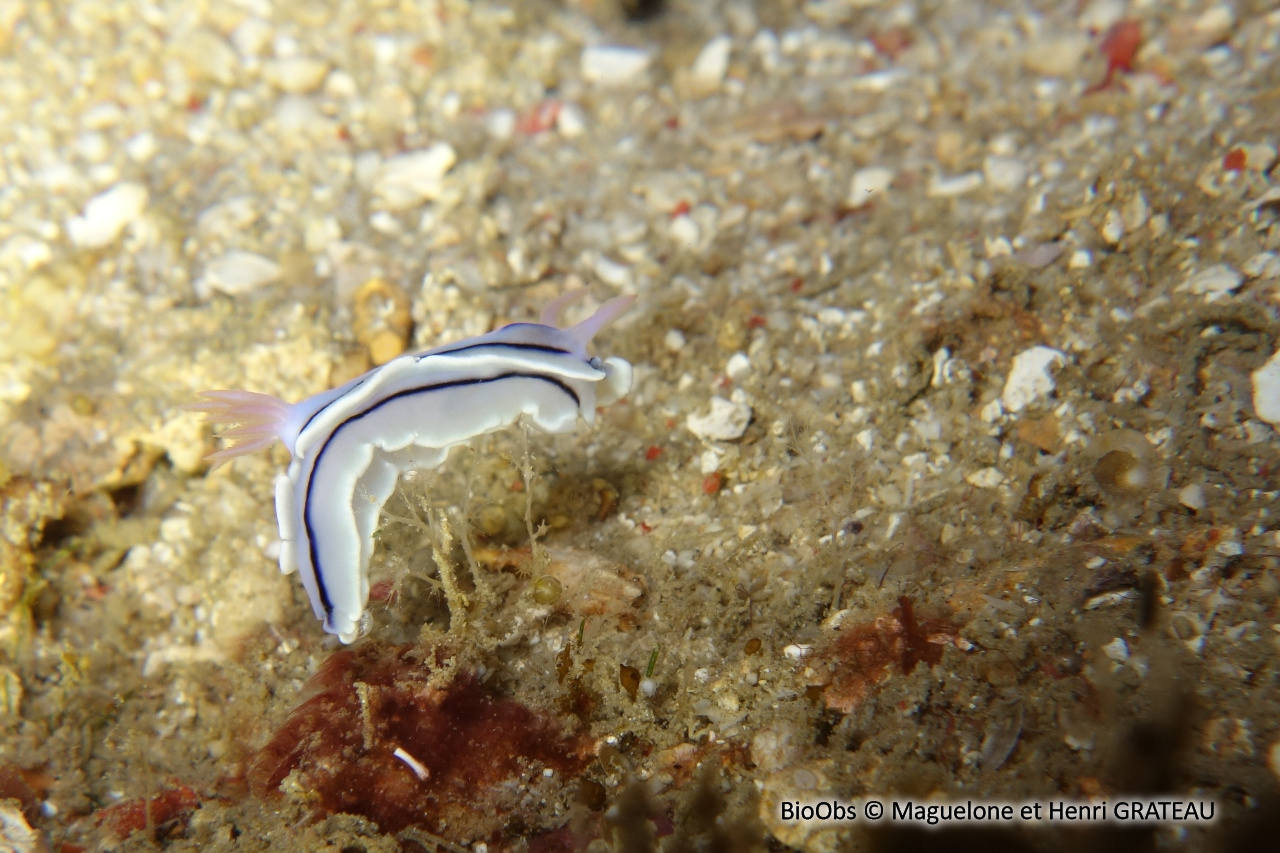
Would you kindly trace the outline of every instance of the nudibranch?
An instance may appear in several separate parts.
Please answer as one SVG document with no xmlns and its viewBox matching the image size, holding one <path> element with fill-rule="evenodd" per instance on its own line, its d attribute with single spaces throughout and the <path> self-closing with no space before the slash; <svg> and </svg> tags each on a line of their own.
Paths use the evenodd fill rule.
<svg viewBox="0 0 1280 853">
<path fill-rule="evenodd" d="M 547 306 L 539 323 L 515 323 L 487 334 L 397 358 L 341 386 L 292 405 L 269 395 L 244 391 L 209 391 L 191 408 L 205 413 L 210 422 L 237 425 L 220 433 L 236 443 L 207 457 L 217 464 L 267 448 L 279 439 L 293 456 L 287 472 L 276 477 L 275 494 L 282 572 L 298 571 L 314 611 L 326 630 L 348 644 L 363 632 L 369 591 L 368 570 L 381 508 L 393 492 L 401 472 L 440 466 L 453 446 L 513 424 L 522 416 L 542 431 L 559 434 L 571 430 L 579 417 L 592 424 L 596 407 L 611 404 L 630 391 L 632 366 L 620 357 L 596 358 L 586 352 L 592 337 L 631 306 L 634 296 L 616 297 L 579 324 L 563 329 L 556 324 L 563 307 L 584 291 L 572 291 Z"/>
</svg>

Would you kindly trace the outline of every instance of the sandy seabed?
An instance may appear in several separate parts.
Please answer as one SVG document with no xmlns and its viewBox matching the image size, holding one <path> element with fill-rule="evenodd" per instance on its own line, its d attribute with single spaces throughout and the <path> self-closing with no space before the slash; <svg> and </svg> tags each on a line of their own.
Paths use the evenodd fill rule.
<svg viewBox="0 0 1280 853">
<path fill-rule="evenodd" d="M 279 2 L 30 2 L 0 6 L 0 850 L 91 850 L 953 850 L 968 842 L 1000 849 L 1239 849 L 1274 836 L 1280 772 L 1280 535 L 1276 528 L 1280 409 L 1280 15 L 1265 2 L 643 2 Z M 410 476 L 383 510 L 371 569 L 370 631 L 348 648 L 323 632 L 297 578 L 279 574 L 273 479 L 290 461 L 283 446 L 211 470 L 202 458 L 222 445 L 188 403 L 206 388 L 250 389 L 297 402 L 398 356 L 538 317 L 544 304 L 586 286 L 568 322 L 625 293 L 638 301 L 593 347 L 635 365 L 632 392 L 568 436 L 515 428 L 481 437 L 438 469 Z M 1216 819 L 954 825 L 917 837 L 914 823 L 784 820 L 786 804 L 975 803 L 1216 803 Z"/>
</svg>

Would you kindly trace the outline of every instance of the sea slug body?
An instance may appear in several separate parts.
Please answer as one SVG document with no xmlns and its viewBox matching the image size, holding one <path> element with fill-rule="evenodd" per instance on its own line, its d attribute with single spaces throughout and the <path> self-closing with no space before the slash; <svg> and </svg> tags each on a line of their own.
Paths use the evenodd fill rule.
<svg viewBox="0 0 1280 853">
<path fill-rule="evenodd" d="M 368 570 L 380 509 L 391 495 L 401 472 L 441 465 L 454 445 L 515 423 L 523 414 L 532 425 L 552 434 L 570 431 L 579 417 L 591 424 L 597 405 L 609 405 L 629 392 L 632 366 L 622 358 L 589 358 L 586 347 L 594 335 L 631 305 L 635 297 L 619 297 L 604 304 L 595 314 L 575 326 L 560 329 L 554 324 L 564 305 L 583 291 L 568 292 L 546 308 L 539 323 L 514 323 L 491 333 L 395 359 L 339 387 L 291 405 L 268 395 L 242 391 L 204 391 L 205 400 L 188 408 L 204 412 L 211 422 L 238 424 L 220 434 L 237 443 L 208 457 L 218 464 L 283 441 L 293 457 L 286 473 L 277 476 L 275 491 L 282 572 L 298 571 L 315 612 L 326 630 L 348 644 L 362 633 L 369 591 Z"/>
</svg>

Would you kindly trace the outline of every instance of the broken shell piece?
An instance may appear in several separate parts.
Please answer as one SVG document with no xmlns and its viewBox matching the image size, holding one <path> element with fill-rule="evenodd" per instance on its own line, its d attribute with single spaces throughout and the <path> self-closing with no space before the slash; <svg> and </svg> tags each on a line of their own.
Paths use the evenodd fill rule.
<svg viewBox="0 0 1280 853">
<path fill-rule="evenodd" d="M 203 276 L 195 282 L 194 288 L 200 299 L 208 299 L 214 290 L 230 296 L 241 296 L 252 292 L 258 288 L 276 281 L 281 277 L 282 268 L 276 261 L 251 252 L 232 250 L 211 261 L 205 268 Z"/>
<path fill-rule="evenodd" d="M 623 46 L 602 45 L 585 47 L 581 55 L 581 76 L 589 83 L 606 87 L 627 85 L 636 81 L 646 72 L 651 59 L 650 53 L 642 49 Z"/>
<path fill-rule="evenodd" d="M 1203 511 L 1207 505 L 1203 487 L 1198 484 L 1191 484 L 1183 487 L 1178 493 L 1179 502 L 1184 506 L 1197 512 Z"/>
<path fill-rule="evenodd" d="M 894 180 L 895 174 L 894 170 L 883 166 L 870 166 L 856 171 L 853 176 L 848 201 L 851 206 L 859 207 L 872 201 L 874 197 L 887 191 Z"/>
<path fill-rule="evenodd" d="M 1241 285 L 1244 277 L 1233 268 L 1225 264 L 1215 264 L 1192 275 L 1179 289 L 1205 296 L 1206 301 L 1215 301 L 1225 297 Z"/>
<path fill-rule="evenodd" d="M 85 206 L 83 215 L 71 218 L 67 224 L 67 232 L 73 244 L 79 247 L 93 249 L 104 247 L 113 241 L 143 213 L 149 200 L 148 190 L 142 185 L 134 182 L 122 182 L 89 200 Z"/>
<path fill-rule="evenodd" d="M 457 162 L 457 155 L 452 146 L 444 142 L 436 142 L 427 148 L 398 155 L 387 160 L 381 164 L 374 182 L 374 193 L 388 210 L 404 210 L 435 199 L 443 192 L 443 178 Z"/>
<path fill-rule="evenodd" d="M 729 64 L 732 42 L 728 35 L 718 35 L 710 40 L 701 50 L 690 70 L 690 83 L 695 92 L 702 94 L 711 92 L 719 86 L 725 77 Z"/>
<path fill-rule="evenodd" d="M 648 590 L 642 577 L 624 566 L 601 557 L 592 552 L 575 548 L 549 547 L 544 550 L 548 561 L 534 585 L 535 601 L 541 584 L 543 591 L 557 583 L 561 594 L 556 597 L 556 606 L 564 606 L 581 615 L 622 615 L 636 607 Z M 534 568 L 534 556 L 528 547 L 510 550 L 475 548 L 474 556 L 480 564 L 492 569 L 513 568 L 518 573 L 527 573 Z"/>
<path fill-rule="evenodd" d="M 1049 396 L 1056 389 L 1052 371 L 1067 359 L 1061 351 L 1045 346 L 1034 346 L 1016 355 L 1002 392 L 1001 399 L 1004 410 L 1008 412 L 1020 412 L 1031 404 Z"/>
<path fill-rule="evenodd" d="M 586 615 L 616 615 L 637 606 L 647 591 L 646 585 L 641 577 L 624 566 L 605 559 L 589 551 L 571 548 L 552 547 L 547 549 L 550 561 L 546 568 L 546 574 L 555 578 L 562 584 L 565 593 L 563 601 L 576 612 Z"/>
<path fill-rule="evenodd" d="M 1280 426 L 1280 351 L 1276 351 L 1263 366 L 1252 372 L 1251 377 L 1254 409 L 1259 418 L 1275 426 Z"/>
<path fill-rule="evenodd" d="M 702 440 L 732 440 L 740 438 L 745 432 L 752 416 L 752 408 L 744 403 L 735 402 L 719 397 L 712 397 L 710 411 L 704 415 L 690 415 L 686 421 L 687 428 Z"/>
<path fill-rule="evenodd" d="M 403 353 L 408 343 L 412 327 L 412 318 L 410 312 L 410 296 L 402 289 L 377 277 L 365 282 L 355 293 L 353 331 L 358 342 L 367 347 L 372 362 L 376 365 L 384 364 Z"/>
</svg>

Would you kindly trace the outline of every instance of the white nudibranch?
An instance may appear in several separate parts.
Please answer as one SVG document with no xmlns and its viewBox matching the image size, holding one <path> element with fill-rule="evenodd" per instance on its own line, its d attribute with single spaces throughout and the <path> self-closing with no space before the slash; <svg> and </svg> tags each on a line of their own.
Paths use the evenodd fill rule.
<svg viewBox="0 0 1280 853">
<path fill-rule="evenodd" d="M 191 409 L 204 412 L 210 422 L 237 425 L 220 433 L 236 443 L 207 457 L 217 464 L 264 449 L 280 439 L 293 456 L 287 472 L 276 477 L 275 492 L 282 572 L 298 572 L 316 614 L 326 630 L 348 644 L 361 634 L 369 592 L 368 571 L 380 510 L 393 491 L 401 472 L 440 466 L 453 446 L 514 423 L 522 416 L 544 432 L 561 433 L 571 430 L 579 417 L 592 424 L 596 407 L 614 402 L 630 391 L 633 367 L 622 358 L 589 358 L 586 345 L 602 328 L 629 308 L 635 297 L 616 297 L 578 325 L 559 329 L 555 323 L 565 305 L 584 291 L 565 293 L 546 308 L 539 323 L 514 323 L 491 333 L 397 358 L 339 387 L 291 405 L 265 394 L 242 391 L 208 391 Z"/>
</svg>

